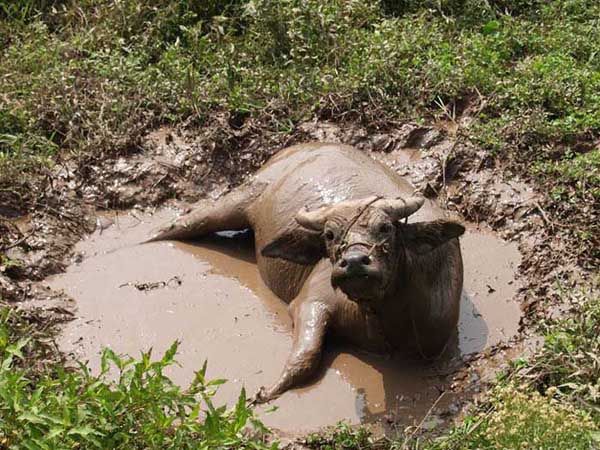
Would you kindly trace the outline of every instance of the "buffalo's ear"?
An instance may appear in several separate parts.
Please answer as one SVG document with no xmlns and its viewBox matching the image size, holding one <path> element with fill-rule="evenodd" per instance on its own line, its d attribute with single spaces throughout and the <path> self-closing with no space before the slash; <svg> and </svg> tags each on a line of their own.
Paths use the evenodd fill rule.
<svg viewBox="0 0 600 450">
<path fill-rule="evenodd" d="M 409 224 L 399 224 L 399 228 L 404 245 L 409 249 L 418 254 L 424 254 L 429 252 L 440 246 L 450 240 L 461 236 L 465 230 L 464 226 L 456 222 L 440 220 L 429 222 L 421 222 Z"/>
<path fill-rule="evenodd" d="M 326 255 L 326 247 L 321 232 L 306 228 L 295 221 L 262 249 L 261 254 L 266 257 L 279 258 L 299 264 L 304 265 L 314 265 Z"/>
</svg>

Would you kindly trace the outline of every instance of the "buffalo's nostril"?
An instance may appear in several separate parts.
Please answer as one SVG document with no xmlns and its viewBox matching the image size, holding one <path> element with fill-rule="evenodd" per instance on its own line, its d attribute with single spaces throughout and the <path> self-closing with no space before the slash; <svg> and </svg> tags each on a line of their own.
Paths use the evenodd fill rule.
<svg viewBox="0 0 600 450">
<path fill-rule="evenodd" d="M 359 270 L 364 267 L 371 264 L 371 257 L 362 253 L 353 253 L 345 256 L 340 262 L 339 266 L 349 272 L 357 269 Z"/>
</svg>

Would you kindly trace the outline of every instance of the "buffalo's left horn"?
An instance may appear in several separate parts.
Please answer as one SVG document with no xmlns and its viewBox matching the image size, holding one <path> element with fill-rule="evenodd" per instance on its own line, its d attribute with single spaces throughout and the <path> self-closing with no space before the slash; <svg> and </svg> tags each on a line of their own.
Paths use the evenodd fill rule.
<svg viewBox="0 0 600 450">
<path fill-rule="evenodd" d="M 399 198 L 395 199 L 387 199 L 381 200 L 380 206 L 395 220 L 399 220 L 413 214 L 423 206 L 425 199 L 422 197 L 413 196 L 406 199 Z"/>
<path fill-rule="evenodd" d="M 295 219 L 297 223 L 306 228 L 316 231 L 322 231 L 323 228 L 327 219 L 327 212 L 330 208 L 329 206 L 325 206 L 309 212 L 306 208 L 301 209 L 296 215 Z"/>
</svg>

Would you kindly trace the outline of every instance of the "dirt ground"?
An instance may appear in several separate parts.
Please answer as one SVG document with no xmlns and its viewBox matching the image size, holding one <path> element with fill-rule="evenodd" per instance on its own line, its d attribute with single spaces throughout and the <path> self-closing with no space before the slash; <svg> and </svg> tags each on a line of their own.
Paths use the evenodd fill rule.
<svg viewBox="0 0 600 450">
<path fill-rule="evenodd" d="M 5 301 L 32 312 L 43 327 L 63 329 L 68 322 L 75 323 L 82 319 L 81 306 L 64 284 L 51 282 L 49 278 L 86 261 L 86 256 L 76 244 L 85 236 L 93 234 L 95 239 L 115 231 L 113 216 L 117 210 L 122 217 L 147 217 L 166 208 L 183 210 L 201 198 L 216 198 L 239 184 L 273 154 L 292 143 L 314 140 L 346 143 L 356 146 L 386 164 L 411 181 L 419 192 L 460 216 L 473 228 L 511 243 L 517 253 L 511 298 L 503 298 L 518 305 L 520 319 L 510 336 L 463 354 L 444 379 L 443 390 L 460 394 L 455 401 L 440 405 L 439 417 L 448 421 L 459 417 L 484 389 L 494 370 L 505 366 L 509 360 L 533 349 L 538 340 L 533 332 L 533 324 L 544 316 L 564 313 L 556 288 L 557 279 L 566 289 L 586 274 L 578 269 L 576 252 L 571 251 L 570 242 L 549 218 L 542 199 L 533 186 L 506 169 L 486 153 L 467 145 L 461 135 L 462 123 L 439 123 L 424 127 L 411 123 L 391 124 L 382 130 L 366 129 L 356 125 L 325 122 L 306 122 L 289 135 L 260 132 L 249 122 L 240 127 L 223 119 L 201 131 L 183 126 L 177 129 L 161 128 L 149 134 L 135 152 L 114 159 L 82 163 L 75 159 L 57 165 L 40 188 L 37 202 L 32 210 L 22 211 L 19 205 L 3 205 L 0 214 L 0 247 L 8 258 L 0 267 L 0 292 Z M 404 422 L 392 411 L 385 411 L 377 416 L 382 427 L 389 429 Z M 485 295 L 496 292 L 497 286 L 489 284 Z M 541 297 L 553 299 L 551 304 L 539 302 Z M 285 338 L 275 346 L 285 348 Z"/>
</svg>

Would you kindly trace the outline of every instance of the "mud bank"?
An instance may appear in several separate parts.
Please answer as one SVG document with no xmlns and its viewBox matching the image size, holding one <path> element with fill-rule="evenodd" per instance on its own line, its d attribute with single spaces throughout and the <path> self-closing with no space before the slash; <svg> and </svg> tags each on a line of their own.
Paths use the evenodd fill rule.
<svg viewBox="0 0 600 450">
<path fill-rule="evenodd" d="M 251 395 L 261 386 L 270 384 L 278 377 L 291 346 L 291 322 L 284 304 L 263 285 L 255 263 L 253 241 L 249 233 L 216 236 L 193 243 L 163 242 L 139 245 L 156 227 L 173 216 L 175 211 L 163 210 L 153 215 L 129 214 L 109 214 L 100 219 L 98 231 L 77 245 L 75 262 L 65 272 L 46 281 L 51 288 L 64 291 L 76 301 L 78 317 L 65 327 L 59 339 L 60 348 L 89 363 L 92 370 L 99 371 L 101 349 L 108 346 L 119 353 L 134 355 L 150 348 L 159 356 L 175 339 L 182 342 L 178 359 L 182 366 L 169 373 L 176 382 L 187 385 L 206 358 L 209 362 L 208 378 L 224 378 L 230 381 L 219 390 L 216 402 L 233 404 L 243 385 Z M 465 266 L 465 281 L 456 351 L 452 357 L 433 365 L 387 358 L 358 352 L 338 342 L 329 342 L 320 376 L 306 387 L 288 392 L 271 405 L 261 408 L 261 416 L 266 424 L 285 433 L 293 434 L 315 430 L 344 420 L 350 423 L 372 423 L 384 426 L 418 424 L 437 401 L 435 413 L 428 416 L 428 422 L 450 417 L 459 410 L 455 403 L 471 395 L 469 388 L 457 383 L 454 376 L 464 360 L 496 345 L 509 342 L 518 332 L 520 309 L 514 300 L 517 289 L 515 275 L 521 258 L 515 245 L 506 243 L 491 234 L 471 228 L 461 240 Z M 278 407 L 274 412 L 266 412 L 273 405 Z"/>
</svg>

